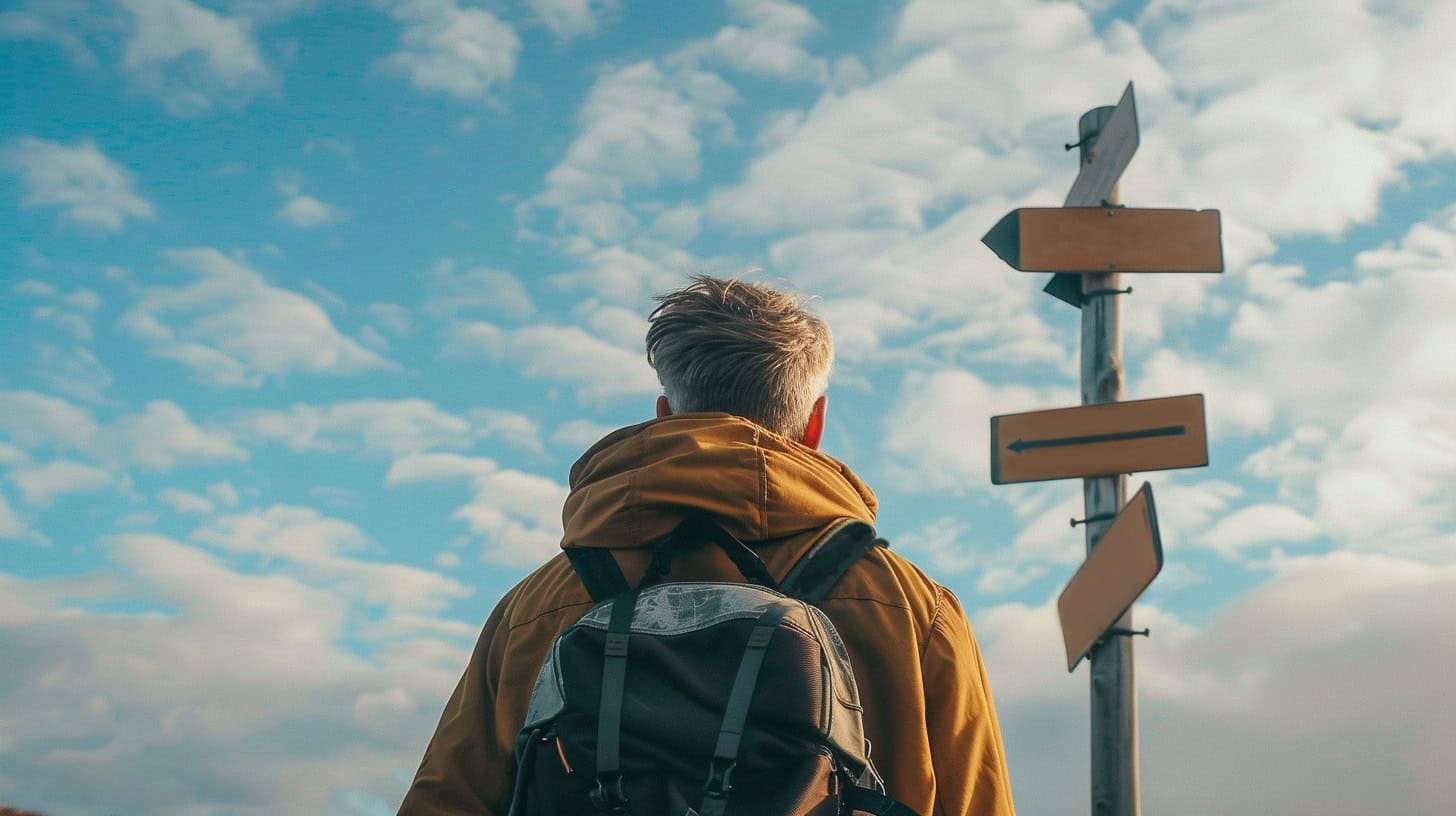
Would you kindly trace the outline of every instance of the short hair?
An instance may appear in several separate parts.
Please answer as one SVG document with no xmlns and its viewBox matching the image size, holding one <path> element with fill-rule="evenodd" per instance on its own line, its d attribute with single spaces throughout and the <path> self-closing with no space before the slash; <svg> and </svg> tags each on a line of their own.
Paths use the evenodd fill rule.
<svg viewBox="0 0 1456 816">
<path fill-rule="evenodd" d="M 833 359 L 833 340 L 828 324 L 805 308 L 805 297 L 757 283 L 696 274 L 687 287 L 655 297 L 659 304 L 650 315 L 646 341 L 648 363 L 653 365 L 673 413 L 720 411 L 744 417 L 774 432 L 796 439 L 803 435 L 815 400 L 826 392 Z"/>
</svg>

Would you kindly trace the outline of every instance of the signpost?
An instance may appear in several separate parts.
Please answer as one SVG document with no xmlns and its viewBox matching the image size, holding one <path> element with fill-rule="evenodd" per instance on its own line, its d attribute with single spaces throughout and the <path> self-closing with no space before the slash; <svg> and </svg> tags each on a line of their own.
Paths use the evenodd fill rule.
<svg viewBox="0 0 1456 816">
<path fill-rule="evenodd" d="M 1164 561 L 1151 485 L 1145 484 L 1117 516 L 1060 595 L 1057 603 L 1069 672 L 1073 671 L 1079 663 L 1127 611 L 1161 570 Z"/>
<path fill-rule="evenodd" d="M 1218 273 L 1223 271 L 1220 218 L 1217 210 L 1147 209 L 1080 207 L 1076 208 L 1025 208 L 1011 211 L 985 237 L 983 242 L 1014 269 L 1031 272 L 1165 272 Z"/>
<path fill-rule="evenodd" d="M 1140 142 L 1132 83 L 1116 105 L 1091 109 L 1077 123 L 1081 160 L 1079 172 L 1061 209 L 1020 209 L 1004 217 L 982 240 L 1014 269 L 1055 272 L 1044 291 L 1081 309 L 1081 407 L 996 416 L 991 419 L 991 480 L 997 484 L 1082 477 L 1085 512 L 1085 530 L 1088 557 L 1059 599 L 1069 671 L 1085 656 L 1090 658 L 1091 809 L 1094 816 L 1138 816 L 1140 809 L 1132 634 L 1131 605 L 1161 569 L 1162 554 L 1150 489 L 1145 486 L 1132 503 L 1126 503 L 1126 473 L 1208 464 L 1202 394 L 1125 403 L 1120 324 L 1120 298 L 1133 290 L 1118 288 L 1121 272 L 1222 272 L 1221 219 L 1217 211 L 1127 209 L 1119 206 L 1118 182 Z"/>
<path fill-rule="evenodd" d="M 1102 404 L 991 417 L 992 483 L 1001 484 L 1097 476 L 1203 466 L 1208 463 L 1203 394 L 1158 399 Z"/>
</svg>

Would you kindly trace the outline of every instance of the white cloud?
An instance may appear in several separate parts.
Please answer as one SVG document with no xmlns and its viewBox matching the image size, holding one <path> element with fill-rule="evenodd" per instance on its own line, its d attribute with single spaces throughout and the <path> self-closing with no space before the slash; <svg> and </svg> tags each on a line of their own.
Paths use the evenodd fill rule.
<svg viewBox="0 0 1456 816">
<path fill-rule="evenodd" d="M 413 329 L 411 313 L 405 307 L 390 303 L 372 303 L 368 308 L 369 314 L 387 331 L 397 336 L 408 336 Z"/>
<path fill-rule="evenodd" d="M 229 567 L 226 558 L 156 535 L 128 534 L 104 541 L 110 569 L 91 578 L 31 581 L 0 574 L 0 617 L 5 618 L 4 648 L 27 659 L 6 664 L 7 705 L 0 707 L 1 754 L 11 776 L 6 798 L 48 812 L 198 813 L 208 810 L 250 816 L 290 813 L 356 812 L 345 796 L 360 793 L 389 807 L 399 799 L 401 769 L 412 768 L 465 661 L 476 625 L 403 610 L 356 635 L 347 624 L 370 610 L 372 593 L 404 596 L 382 585 L 399 576 L 379 572 L 362 583 L 340 574 L 248 574 Z M 268 517 L 274 526 L 245 541 L 267 547 L 289 533 L 280 514 Z M 157 611 L 95 612 L 89 602 L 123 601 Z M 454 590 L 446 579 L 423 583 L 426 592 Z M 295 570 L 297 562 L 280 558 L 276 563 Z"/>
<path fill-rule="evenodd" d="M 577 256 L 584 267 L 549 278 L 551 284 L 567 290 L 587 290 L 604 300 L 639 308 L 653 295 L 684 284 L 686 273 L 690 271 L 706 271 L 716 274 L 731 274 L 729 270 L 710 269 L 681 250 L 658 246 L 641 246 L 642 242 L 634 242 L 637 246 L 631 249 L 618 245 L 590 249 Z"/>
<path fill-rule="evenodd" d="M 1303 542 L 1320 534 L 1319 526 L 1312 520 L 1288 506 L 1271 503 L 1259 503 L 1243 507 L 1221 519 L 1202 537 L 1207 546 L 1229 557 L 1238 557 L 1251 547 L 1282 542 Z"/>
<path fill-rule="evenodd" d="M 1227 363 L 1192 359 L 1169 348 L 1157 348 L 1149 359 L 1132 372 L 1127 389 L 1129 399 L 1155 398 L 1180 394 L 1200 393 L 1205 395 L 1207 425 L 1210 436 L 1216 440 L 1226 435 L 1244 435 L 1267 432 L 1271 429 L 1278 406 L 1265 389 L 1252 382 L 1244 381 Z"/>
<path fill-rule="evenodd" d="M 20 539 L 29 537 L 33 535 L 2 494 L 0 496 L 0 539 Z"/>
<path fill-rule="evenodd" d="M 470 410 L 468 417 L 472 425 L 474 434 L 479 438 L 486 439 L 498 438 L 510 445 L 519 449 L 537 453 L 544 453 L 540 424 L 537 420 L 522 414 L 506 410 L 490 408 L 479 408 Z"/>
<path fill-rule="evenodd" d="M 157 499 L 168 505 L 175 513 L 204 515 L 210 513 L 216 508 L 213 501 L 203 496 L 176 488 L 167 488 L 157 493 Z"/>
<path fill-rule="evenodd" d="M 518 278 L 510 273 L 484 267 L 479 267 L 457 271 L 454 261 L 444 260 L 433 265 L 426 278 L 430 294 L 424 305 L 425 312 L 436 317 L 454 317 L 460 313 L 479 309 L 516 319 L 528 317 L 537 309 L 528 291 Z"/>
<path fill-rule="evenodd" d="M 432 560 L 439 567 L 448 569 L 452 569 L 461 565 L 462 561 L 459 555 L 453 552 L 446 551 L 437 554 Z"/>
<path fill-rule="evenodd" d="M 1456 511 L 1449 499 L 1456 487 L 1456 425 L 1446 404 L 1396 399 L 1372 406 L 1353 417 L 1331 444 L 1320 450 L 1312 479 L 1315 518 L 1324 530 L 1351 547 L 1445 560 L 1454 556 L 1448 539 L 1456 524 Z M 1308 490 L 1308 482 L 1294 490 Z"/>
<path fill-rule="evenodd" d="M 577 114 L 581 130 L 560 162 L 547 174 L 547 190 L 538 197 L 543 204 L 563 210 L 574 203 L 621 199 L 628 187 L 650 187 L 667 180 L 689 181 L 699 174 L 702 142 L 699 135 L 706 128 L 731 129 L 724 109 L 737 98 L 733 89 L 713 74 L 688 69 L 668 74 L 650 60 L 618 69 L 598 79 Z"/>
<path fill-rule="evenodd" d="M 89 447 L 98 431 L 98 426 L 88 412 L 60 399 L 32 391 L 0 390 L 0 429 L 14 442 L 23 447 L 55 446 L 81 450 Z"/>
<path fill-rule="evenodd" d="M 979 243 L 987 225 L 1004 213 L 1007 206 L 994 201 L 964 208 L 923 233 L 905 229 L 813 229 L 772 242 L 768 255 L 774 271 L 789 277 L 800 288 L 824 296 L 826 314 L 842 308 L 854 321 L 847 361 L 904 363 L 932 360 L 981 368 L 1000 367 L 1024 377 L 1036 367 L 1075 377 L 1074 334 L 1053 330 L 1038 307 L 1045 298 L 1027 278 L 1011 272 Z"/>
<path fill-rule="evenodd" d="M 536 16 L 540 23 L 547 27 L 558 40 L 565 41 L 582 36 L 590 36 L 597 33 L 604 17 L 617 11 L 620 0 L 526 0 L 526 5 Z"/>
<path fill-rule="evenodd" d="M 11 289 L 17 294 L 45 298 L 57 298 L 60 292 L 52 285 L 36 279 L 26 279 L 15 284 Z"/>
<path fill-rule="evenodd" d="M 611 426 L 583 419 L 577 419 L 568 421 L 559 426 L 551 435 L 550 441 L 555 445 L 584 451 L 616 428 Z"/>
<path fill-rule="evenodd" d="M 1444 406 L 1456 399 L 1456 364 L 1448 350 L 1456 345 L 1456 279 L 1445 273 L 1456 266 L 1456 212 L 1447 211 L 1411 228 L 1401 242 L 1358 254 L 1354 280 L 1311 280 L 1298 267 L 1260 267 L 1253 270 L 1265 278 L 1248 286 L 1250 296 L 1238 307 L 1228 328 L 1229 341 L 1202 360 L 1186 355 L 1154 355 L 1167 380 L 1198 376 L 1211 380 L 1210 413 L 1255 431 L 1284 426 L 1290 432 L 1247 457 L 1244 471 L 1275 483 L 1280 502 L 1313 521 L 1327 535 L 1349 547 L 1379 546 L 1401 554 L 1439 559 L 1456 520 L 1445 497 L 1456 489 L 1456 424 Z"/>
<path fill-rule="evenodd" d="M 341 213 L 338 208 L 325 203 L 309 195 L 299 194 L 291 197 L 274 215 L 277 219 L 302 229 L 311 229 L 333 223 L 341 218 Z"/>
<path fill-rule="evenodd" d="M 0 465 L 7 465 L 14 464 L 25 461 L 27 457 L 23 451 L 16 447 L 8 444 L 4 442 L 0 442 Z"/>
<path fill-rule="evenodd" d="M 228 480 L 208 485 L 207 492 L 210 497 L 225 507 L 235 507 L 239 501 L 239 496 L 235 487 Z"/>
<path fill-rule="evenodd" d="M 385 400 L 372 399 L 340 402 L 326 405 L 297 404 L 286 410 L 267 410 L 247 412 L 234 423 L 241 434 L 257 439 L 281 442 L 295 452 L 344 452 L 361 451 L 397 456 L 433 448 L 462 449 L 469 447 L 474 437 L 471 423 L 464 418 L 441 409 L 432 402 L 421 399 Z"/>
<path fill-rule="evenodd" d="M 661 391 L 655 373 L 646 362 L 645 353 L 621 347 L 575 326 L 537 324 L 510 331 L 482 322 L 455 325 L 442 352 L 444 356 L 467 356 L 485 354 L 498 359 L 507 357 L 529 377 L 566 383 L 574 387 L 579 399 L 590 402 L 609 401 L 637 395 L 651 395 Z"/>
<path fill-rule="evenodd" d="M 446 341 L 440 352 L 442 357 L 467 357 L 482 353 L 494 357 L 499 357 L 504 353 L 509 337 L 508 332 L 500 327 L 485 321 L 453 322 L 446 330 Z"/>
<path fill-rule="evenodd" d="M 946 490 L 991 490 L 989 420 L 994 415 L 1041 409 L 1060 405 L 1048 395 L 1021 384 L 991 385 L 967 370 L 947 369 L 933 372 L 912 371 L 902 380 L 898 397 L 885 420 L 884 450 L 890 458 L 890 471 L 904 489 L 919 491 Z M 1078 404 L 1074 397 L 1067 404 Z"/>
<path fill-rule="evenodd" d="M 947 574 L 965 572 L 975 567 L 979 561 L 978 554 L 963 539 L 970 526 L 954 517 L 940 517 L 916 529 L 897 535 L 894 542 L 896 549 L 926 561 L 936 574 Z"/>
<path fill-rule="evenodd" d="M 434 572 L 402 564 L 368 561 L 345 554 L 379 549 L 362 530 L 349 522 L 325 516 L 310 508 L 275 505 L 259 512 L 216 518 L 192 534 L 192 539 L 231 553 L 254 556 L 265 561 L 278 559 L 296 567 L 309 580 L 323 583 L 364 604 L 382 604 L 392 612 L 438 612 L 453 600 L 470 595 L 470 590 L 458 582 Z"/>
<path fill-rule="evenodd" d="M 100 468 L 73 460 L 57 460 L 41 465 L 26 464 L 11 469 L 8 475 L 10 479 L 19 489 L 25 501 L 32 506 L 45 507 L 50 506 L 56 497 L 69 494 L 95 492 L 111 486 L 115 480 L 112 474 Z"/>
<path fill-rule="evenodd" d="M 585 401 L 613 400 L 625 397 L 657 394 L 660 390 L 655 373 L 647 363 L 643 352 L 625 349 L 609 343 L 574 326 L 534 325 L 513 332 L 510 343 L 510 354 L 522 361 L 524 373 L 530 377 L 564 382 L 575 387 L 579 398 Z"/>
<path fill-rule="evenodd" d="M 269 284 L 257 271 L 217 251 L 206 249 L 168 250 L 167 259 L 197 275 L 194 283 L 178 287 L 147 287 L 140 302 L 123 315 L 122 326 L 148 345 L 152 355 L 181 362 L 207 383 L 222 387 L 258 387 L 268 375 L 278 377 L 294 372 L 349 374 L 372 369 L 390 368 L 394 365 L 338 331 L 322 307 L 302 294 Z M 163 322 L 169 319 L 177 321 L 172 327 Z"/>
<path fill-rule="evenodd" d="M 83 68 L 94 68 L 97 64 L 97 58 L 92 50 L 62 22 L 47 17 L 43 12 L 44 8 L 34 6 L 29 10 L 14 10 L 0 13 L 0 40 L 13 40 L 51 43 L 59 47 L 72 63 Z"/>
<path fill-rule="evenodd" d="M 1235 513 L 1235 503 L 1245 495 L 1245 489 L 1239 485 L 1216 478 L 1203 478 L 1195 482 L 1202 471 L 1162 471 L 1148 474 L 1141 474 L 1128 482 L 1129 495 L 1140 487 L 1139 480 L 1144 480 L 1151 484 L 1155 492 L 1160 531 L 1165 550 L 1172 551 L 1201 542 L 1207 543 L 1205 535 L 1221 520 Z"/>
<path fill-rule="evenodd" d="M 1152 8 L 1140 25 L 1149 32 L 1152 49 L 1169 68 L 1186 96 L 1206 100 L 1186 133 L 1193 186 L 1217 191 L 1218 200 L 1273 232 L 1341 234 L 1351 223 L 1369 222 L 1377 213 L 1381 189 L 1402 177 L 1401 164 L 1430 159 L 1456 150 L 1456 111 L 1445 101 L 1450 91 L 1439 78 L 1456 70 L 1456 57 L 1435 32 L 1456 23 L 1456 12 L 1448 4 L 1312 3 L 1307 0 L 1282 0 L 1253 7 L 1227 4 L 1184 15 L 1171 7 Z M 1244 58 L 1234 61 L 1206 62 L 1236 42 Z M 1317 9 L 1321 23 L 1317 28 L 1307 23 Z"/>
<path fill-rule="evenodd" d="M 447 93 L 459 99 L 472 100 L 490 99 L 492 88 L 508 81 L 514 73 L 521 43 L 513 27 L 485 9 L 460 6 L 456 0 L 389 0 L 385 4 L 390 15 L 402 25 L 401 38 L 404 47 L 381 62 L 387 69 L 404 74 L 415 87 L 423 91 Z"/>
<path fill-rule="evenodd" d="M 179 116 L 205 112 L 221 100 L 245 101 L 271 81 L 249 21 L 220 15 L 189 0 L 120 0 L 132 19 L 132 28 L 122 63 L 140 89 L 159 98 L 168 111 Z"/>
<path fill-rule="evenodd" d="M 568 493 L 567 487 L 542 476 L 499 467 L 491 459 L 438 453 L 410 455 L 395 462 L 386 474 L 386 483 L 394 487 L 426 482 L 467 480 L 474 491 L 473 499 L 455 511 L 451 517 L 465 522 L 471 531 L 483 539 L 482 559 L 490 563 L 514 567 L 535 567 L 558 552 L 562 533 L 561 510 Z"/>
<path fill-rule="evenodd" d="M 472 531 L 486 540 L 482 558 L 486 562 L 515 567 L 535 567 L 558 553 L 562 534 L 561 509 L 568 494 L 567 487 L 545 477 L 514 470 L 498 470 L 473 479 L 476 492 L 472 501 L 456 510 L 452 517 L 465 521 Z"/>
<path fill-rule="evenodd" d="M 149 402 L 142 413 L 123 416 L 116 421 L 111 429 L 118 453 L 128 462 L 149 470 L 166 471 L 185 464 L 242 461 L 248 458 L 247 452 L 233 442 L 225 433 L 196 426 L 179 405 L 167 400 Z"/>
<path fill-rule="evenodd" d="M 1055 171 L 1055 154 L 1031 148 L 1046 141 L 1040 134 L 1050 127 L 1068 127 L 1090 104 L 1112 93 L 1103 77 L 1139 76 L 1141 91 L 1157 93 L 1169 80 L 1132 33 L 1114 27 L 1109 43 L 1099 40 L 1084 13 L 1065 4 L 982 4 L 969 13 L 958 3 L 917 2 L 909 4 L 899 18 L 890 70 L 875 81 L 843 93 L 827 92 L 779 143 L 752 161 L 741 183 L 716 191 L 709 199 L 708 216 L 724 225 L 759 233 L 835 227 L 924 229 L 926 210 L 951 208 L 972 200 L 1024 195 Z M 986 75 L 1002 77 L 1001 82 L 981 82 Z"/>
<path fill-rule="evenodd" d="M 673 55 L 670 60 L 704 61 L 723 65 L 756 77 L 772 80 L 803 80 L 823 84 L 830 76 L 826 60 L 812 56 L 803 49 L 802 41 L 823 27 L 804 6 L 782 0 L 733 0 L 728 4 L 733 17 L 746 25 L 731 25 L 721 28 L 709 39 L 688 44 Z"/>
<path fill-rule="evenodd" d="M 386 474 L 386 485 L 395 486 L 434 481 L 452 481 L 483 476 L 497 470 L 497 465 L 493 460 L 483 457 L 473 457 L 452 453 L 413 453 L 392 463 Z"/>
<path fill-rule="evenodd" d="M 325 150 L 342 157 L 354 156 L 355 150 L 353 142 L 346 138 L 339 138 L 319 137 L 307 139 L 302 148 L 305 154 L 311 154 L 317 151 Z"/>
<path fill-rule="evenodd" d="M 256 21 L 270 23 L 315 10 L 323 0 L 232 0 L 229 5 L 230 9 L 240 16 Z"/>
<path fill-rule="evenodd" d="M 21 200 L 22 208 L 53 207 L 61 209 L 61 217 L 83 227 L 113 232 L 120 230 L 128 219 L 150 219 L 156 214 L 152 204 L 135 191 L 135 175 L 109 158 L 91 140 L 81 140 L 69 145 L 32 137 L 21 137 L 11 141 L 0 154 L 0 167 L 23 178 L 26 190 Z"/>
<path fill-rule="evenodd" d="M 1446 623 L 1456 615 L 1456 571 L 1383 556 L 1340 553 L 1278 561 L 1271 580 L 1218 610 L 1209 625 L 1195 628 L 1155 606 L 1138 605 L 1134 624 L 1151 627 L 1152 638 L 1136 645 L 1144 807 L 1175 816 L 1253 812 L 1309 816 L 1331 812 L 1367 813 L 1390 808 L 1413 813 L 1444 813 L 1456 803 L 1444 772 L 1453 758 L 1448 736 L 1456 721 L 1441 684 L 1432 682 L 1456 656 Z M 973 614 L 997 701 L 1020 811 L 1051 813 L 1085 807 L 1086 783 L 1053 768 L 1086 767 L 1086 669 L 1065 675 L 1054 602 L 1036 606 L 1009 603 Z M 1362 745 L 1357 762 L 1350 750 Z"/>
</svg>

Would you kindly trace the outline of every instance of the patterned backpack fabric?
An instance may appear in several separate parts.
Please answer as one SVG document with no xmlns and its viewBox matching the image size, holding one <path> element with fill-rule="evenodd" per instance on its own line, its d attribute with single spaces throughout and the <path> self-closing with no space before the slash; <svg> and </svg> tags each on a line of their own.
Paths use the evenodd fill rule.
<svg viewBox="0 0 1456 816">
<path fill-rule="evenodd" d="M 915 816 L 913 810 L 885 796 L 863 733 L 860 703 L 846 648 L 826 615 L 815 606 L 861 555 L 882 543 L 869 525 L 856 521 L 839 521 L 777 587 L 756 553 L 710 521 L 693 518 L 655 545 L 652 563 L 636 587 L 630 588 L 610 554 L 603 550 L 567 550 L 597 605 L 555 640 L 538 677 L 516 746 L 518 768 L 510 816 L 845 816 L 857 812 L 893 816 Z M 707 582 L 659 583 L 669 572 L 673 553 L 710 542 L 723 548 L 749 583 Z"/>
</svg>

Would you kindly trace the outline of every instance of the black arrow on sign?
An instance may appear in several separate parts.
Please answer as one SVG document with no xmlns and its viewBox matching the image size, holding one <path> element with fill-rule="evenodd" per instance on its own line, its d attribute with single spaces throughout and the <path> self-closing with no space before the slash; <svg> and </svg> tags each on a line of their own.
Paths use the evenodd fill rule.
<svg viewBox="0 0 1456 816">
<path fill-rule="evenodd" d="M 1018 438 L 1006 447 L 1016 454 L 1030 449 L 1093 444 L 1147 438 L 1183 435 L 1187 433 L 1187 425 L 1173 425 L 1161 427 L 1114 433 L 1056 438 L 1028 441 Z"/>
</svg>

